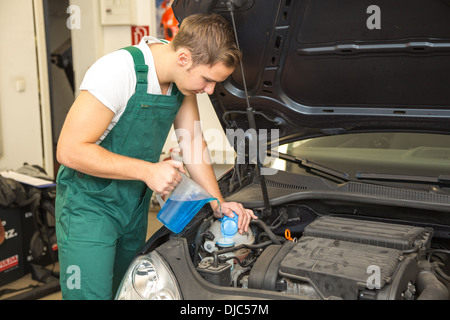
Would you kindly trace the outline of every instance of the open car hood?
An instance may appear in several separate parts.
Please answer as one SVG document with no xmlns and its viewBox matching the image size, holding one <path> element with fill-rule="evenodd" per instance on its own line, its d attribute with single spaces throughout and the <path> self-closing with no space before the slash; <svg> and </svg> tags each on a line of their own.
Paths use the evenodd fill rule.
<svg viewBox="0 0 450 320">
<path fill-rule="evenodd" d="M 372 7 L 373 1 L 325 0 L 281 0 L 275 1 L 233 0 L 233 15 L 229 13 L 228 1 L 212 0 L 175 0 L 172 6 L 179 23 L 187 16 L 196 13 L 219 13 L 231 22 L 233 16 L 240 48 L 243 53 L 243 71 L 239 68 L 223 83 L 217 84 L 215 92 L 210 98 L 224 129 L 249 129 L 248 110 L 254 115 L 257 129 L 278 129 L 281 142 L 324 135 L 374 131 L 398 131 L 450 133 L 450 0 L 380 0 Z"/>
</svg>

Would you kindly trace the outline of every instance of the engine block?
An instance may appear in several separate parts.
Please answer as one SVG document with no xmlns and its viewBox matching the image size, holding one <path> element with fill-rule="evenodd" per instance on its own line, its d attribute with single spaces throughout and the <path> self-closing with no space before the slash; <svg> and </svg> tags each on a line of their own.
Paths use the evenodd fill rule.
<svg viewBox="0 0 450 320">
<path fill-rule="evenodd" d="M 400 299 L 410 296 L 414 290 L 413 286 L 418 273 L 417 258 L 420 249 L 428 246 L 431 238 L 432 230 L 418 227 L 326 216 L 319 218 L 305 228 L 304 234 L 296 243 L 290 242 L 280 245 L 273 245 L 264 252 L 255 264 L 249 276 L 249 288 L 255 288 L 307 295 L 313 298 L 328 299 Z"/>
</svg>

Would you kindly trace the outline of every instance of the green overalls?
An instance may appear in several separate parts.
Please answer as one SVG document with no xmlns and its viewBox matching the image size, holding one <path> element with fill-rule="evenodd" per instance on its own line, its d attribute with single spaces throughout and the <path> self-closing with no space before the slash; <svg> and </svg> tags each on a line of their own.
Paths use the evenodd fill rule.
<svg viewBox="0 0 450 320">
<path fill-rule="evenodd" d="M 57 178 L 56 217 L 57 223 L 56 227 L 60 266 L 60 280 L 63 299 L 112 299 L 126 270 L 137 251 L 144 243 L 146 238 L 148 211 L 152 192 L 143 181 L 115 180 L 100 178 L 81 173 L 61 165 Z M 153 163 L 158 162 L 163 147 L 172 124 L 184 98 L 174 83 L 171 96 L 147 94 L 147 77 L 148 69 L 141 51 L 135 47 L 127 47 L 134 60 L 137 82 L 135 94 L 131 97 L 122 116 L 100 145 L 114 153 L 145 160 Z"/>
</svg>

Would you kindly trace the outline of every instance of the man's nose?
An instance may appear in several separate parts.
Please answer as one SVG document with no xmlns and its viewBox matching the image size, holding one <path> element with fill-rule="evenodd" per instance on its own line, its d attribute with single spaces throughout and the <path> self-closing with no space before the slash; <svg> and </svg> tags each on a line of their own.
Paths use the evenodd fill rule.
<svg viewBox="0 0 450 320">
<path fill-rule="evenodd" d="M 214 90 L 216 83 L 214 82 L 212 82 L 207 84 L 204 90 L 208 95 L 211 95 L 214 91 Z"/>
</svg>

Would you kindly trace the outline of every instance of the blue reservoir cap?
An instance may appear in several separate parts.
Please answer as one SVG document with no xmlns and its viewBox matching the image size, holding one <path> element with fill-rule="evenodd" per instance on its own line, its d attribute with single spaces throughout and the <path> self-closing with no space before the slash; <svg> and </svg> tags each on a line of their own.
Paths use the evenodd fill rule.
<svg viewBox="0 0 450 320">
<path fill-rule="evenodd" d="M 230 237 L 230 238 L 234 236 L 238 230 L 238 218 L 237 214 L 234 213 L 234 217 L 232 218 L 225 216 L 222 218 L 221 229 L 222 233 L 224 237 Z"/>
</svg>

